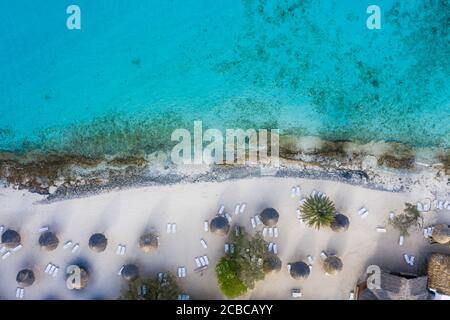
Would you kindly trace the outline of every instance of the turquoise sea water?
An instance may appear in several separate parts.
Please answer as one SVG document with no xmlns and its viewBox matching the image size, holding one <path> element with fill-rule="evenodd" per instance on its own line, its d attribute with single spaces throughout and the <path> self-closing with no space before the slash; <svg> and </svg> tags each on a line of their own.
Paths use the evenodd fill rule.
<svg viewBox="0 0 450 320">
<path fill-rule="evenodd" d="M 0 150 L 20 152 L 34 150 L 64 152 L 83 155 L 148 152 L 170 147 L 170 131 L 180 127 L 192 128 L 192 120 L 202 120 L 205 127 L 228 128 L 277 128 L 296 135 L 317 135 L 327 139 L 365 141 L 396 141 L 416 146 L 449 147 L 450 93 L 450 2 L 446 0 L 278 0 L 128 0 L 18 0 L 12 1 L 0 0 Z M 366 29 L 366 8 L 371 4 L 378 4 L 382 11 L 382 30 Z M 66 9 L 72 3 L 81 7 L 82 30 L 67 30 L 66 25 Z"/>
</svg>

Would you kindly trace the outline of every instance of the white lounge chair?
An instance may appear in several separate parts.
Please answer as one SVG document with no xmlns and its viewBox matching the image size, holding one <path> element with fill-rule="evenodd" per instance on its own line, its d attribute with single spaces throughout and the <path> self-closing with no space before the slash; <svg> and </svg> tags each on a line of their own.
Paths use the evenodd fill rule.
<svg viewBox="0 0 450 320">
<path fill-rule="evenodd" d="M 53 272 L 52 275 L 54 277 L 56 277 L 59 271 L 59 267 L 56 267 Z"/>
<path fill-rule="evenodd" d="M 296 194 L 296 187 L 292 187 L 291 192 L 291 197 L 294 198 L 295 198 Z"/>
<path fill-rule="evenodd" d="M 402 246 L 403 246 L 404 242 L 404 236 L 400 236 L 399 239 L 399 245 Z"/>
<path fill-rule="evenodd" d="M 276 228 L 273 228 L 273 233 L 275 238 L 278 238 L 279 234 L 278 231 L 278 227 L 274 227 Z"/>
<path fill-rule="evenodd" d="M 410 256 L 410 260 L 409 258 L 410 262 L 410 265 L 413 266 L 414 266 L 414 264 L 415 256 Z"/>
<path fill-rule="evenodd" d="M 227 219 L 230 224 L 232 221 L 232 217 L 227 213 L 226 212 L 225 216 Z"/>
<path fill-rule="evenodd" d="M 291 264 L 289 263 L 288 262 L 287 267 L 288 272 L 290 272 L 291 268 Z"/>
<path fill-rule="evenodd" d="M 229 252 L 229 244 L 227 243 L 225 243 L 224 248 L 224 252 L 227 253 Z"/>
<path fill-rule="evenodd" d="M 74 253 L 79 250 L 80 245 L 78 243 L 76 244 L 75 244 L 71 251 L 73 253 Z"/>
<path fill-rule="evenodd" d="M 273 252 L 274 254 L 278 254 L 278 249 L 277 244 L 274 243 L 273 246 Z"/>
<path fill-rule="evenodd" d="M 2 260 L 6 260 L 10 255 L 11 257 L 11 252 L 10 251 L 6 251 L 2 256 Z"/>
<path fill-rule="evenodd" d="M 200 268 L 202 265 L 199 258 L 197 256 L 195 259 L 195 262 L 198 268 Z"/>
<path fill-rule="evenodd" d="M 406 263 L 409 264 L 410 264 L 410 260 L 408 255 L 406 254 L 403 255 L 403 256 Z"/>
<path fill-rule="evenodd" d="M 310 196 L 312 197 L 315 197 L 317 195 L 317 191 L 315 189 L 311 192 Z"/>
<path fill-rule="evenodd" d="M 24 245 L 20 244 L 11 250 L 13 251 L 11 252 L 15 252 L 14 253 L 19 251 L 24 247 L 22 246 Z"/>
<path fill-rule="evenodd" d="M 3 246 L 1 246 L 0 249 L 0 255 L 1 255 L 7 251 L 7 248 Z"/>
<path fill-rule="evenodd" d="M 266 227 L 264 227 L 262 232 L 262 236 L 265 237 L 267 236 L 268 229 L 267 231 L 268 228 Z"/>
<path fill-rule="evenodd" d="M 381 233 L 386 233 L 387 232 L 386 228 L 382 227 L 376 227 L 376 232 Z"/>
<path fill-rule="evenodd" d="M 180 278 L 182 277 L 182 274 L 181 267 L 178 267 L 177 270 L 177 277 Z"/>
<path fill-rule="evenodd" d="M 50 275 L 52 275 L 54 271 L 55 271 L 57 267 L 54 265 L 52 265 L 48 273 Z"/>
<path fill-rule="evenodd" d="M 44 227 L 39 228 L 38 232 L 41 233 L 45 232 L 49 230 L 49 227 L 48 226 L 44 226 Z"/>
<path fill-rule="evenodd" d="M 122 272 L 124 268 L 124 266 L 123 266 L 119 269 L 118 274 L 119 276 L 122 275 Z"/>
<path fill-rule="evenodd" d="M 200 242 L 203 248 L 206 249 L 208 248 L 206 241 L 203 239 L 201 239 Z"/>
<path fill-rule="evenodd" d="M 235 206 L 234 215 L 238 215 L 239 213 L 240 208 L 240 204 L 238 204 Z"/>
<path fill-rule="evenodd" d="M 182 269 L 182 276 L 185 277 L 186 277 L 187 274 L 186 269 L 184 266 Z"/>
<path fill-rule="evenodd" d="M 295 189 L 295 196 L 300 197 L 301 195 L 301 190 L 299 186 L 296 186 Z"/>
<path fill-rule="evenodd" d="M 273 248 L 273 244 L 274 245 L 271 241 L 268 245 L 268 251 L 271 252 L 272 252 Z"/>
<path fill-rule="evenodd" d="M 362 219 L 368 216 L 369 215 L 369 211 L 365 211 L 361 216 Z"/>
<path fill-rule="evenodd" d="M 327 253 L 324 251 L 323 250 L 320 254 L 320 257 L 324 260 L 328 257 Z"/>
<path fill-rule="evenodd" d="M 204 256 L 203 257 L 206 265 L 209 265 L 209 260 L 207 256 L 206 255 Z"/>
<path fill-rule="evenodd" d="M 49 273 L 51 268 L 52 268 L 53 265 L 50 263 L 48 263 L 44 271 L 47 275 Z"/>
<path fill-rule="evenodd" d="M 124 245 L 122 245 L 120 255 L 124 256 L 126 252 L 126 246 Z"/>
<path fill-rule="evenodd" d="M 176 223 L 172 223 L 171 227 L 171 231 L 172 233 L 176 233 L 177 232 L 177 228 Z"/>
<path fill-rule="evenodd" d="M 235 250 L 235 248 L 234 244 L 230 244 L 230 253 L 233 254 Z"/>
<path fill-rule="evenodd" d="M 423 212 L 424 211 L 423 206 L 424 205 L 420 202 L 417 202 L 417 209 L 419 212 Z"/>
<path fill-rule="evenodd" d="M 218 211 L 218 214 L 221 215 L 224 213 L 225 207 L 224 205 L 221 205 Z"/>
<path fill-rule="evenodd" d="M 116 255 L 121 255 L 121 250 L 122 246 L 120 245 L 118 245 L 116 251 Z"/>
<path fill-rule="evenodd" d="M 171 233 L 171 223 L 169 223 L 168 222 L 167 227 L 166 229 L 167 233 Z"/>
<path fill-rule="evenodd" d="M 65 250 L 69 248 L 73 245 L 73 242 L 72 241 L 68 241 L 64 244 L 63 249 Z"/>
<path fill-rule="evenodd" d="M 302 296 L 301 290 L 299 289 L 292 289 L 291 294 L 292 298 L 301 298 Z"/>
<path fill-rule="evenodd" d="M 268 228 L 268 231 L 269 237 L 273 237 L 274 236 L 274 232 L 273 228 Z"/>
<path fill-rule="evenodd" d="M 364 214 L 366 211 L 367 213 L 367 209 L 364 207 L 360 208 L 358 211 L 358 215 L 360 215 L 360 216 Z"/>
<path fill-rule="evenodd" d="M 204 223 L 204 231 L 207 232 L 209 231 L 209 224 L 208 220 L 205 220 Z"/>
<path fill-rule="evenodd" d="M 312 256 L 310 254 L 309 256 L 308 254 L 307 259 L 310 265 L 311 263 L 311 265 L 314 264 L 314 260 Z"/>
<path fill-rule="evenodd" d="M 255 220 L 257 225 L 263 224 L 262 223 L 260 219 L 259 215 L 255 215 Z"/>
<path fill-rule="evenodd" d="M 450 205 L 450 203 L 447 199 L 443 204 L 443 208 L 445 209 L 450 209 L 449 207 Z"/>
<path fill-rule="evenodd" d="M 251 219 L 250 218 L 252 228 L 256 228 L 256 222 L 253 216 Z"/>
<path fill-rule="evenodd" d="M 4 233 L 3 232 L 5 231 L 5 226 L 1 225 L 0 226 L 0 235 Z"/>
<path fill-rule="evenodd" d="M 201 266 L 205 266 L 206 264 L 205 259 L 204 261 L 204 257 L 199 257 L 199 258 L 201 265 Z"/>
<path fill-rule="evenodd" d="M 246 203 L 242 203 L 240 207 L 239 213 L 242 214 L 245 212 L 246 207 Z"/>
<path fill-rule="evenodd" d="M 392 212 L 390 212 L 389 216 L 389 220 L 393 220 L 395 216 L 396 215 Z"/>
<path fill-rule="evenodd" d="M 349 295 L 349 300 L 355 300 L 354 292 L 352 290 Z"/>
</svg>

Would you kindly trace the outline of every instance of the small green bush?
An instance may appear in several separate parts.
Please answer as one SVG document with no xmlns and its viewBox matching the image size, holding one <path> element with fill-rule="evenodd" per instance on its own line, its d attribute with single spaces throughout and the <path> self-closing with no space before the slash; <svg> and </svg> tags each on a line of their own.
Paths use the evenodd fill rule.
<svg viewBox="0 0 450 320">
<path fill-rule="evenodd" d="M 220 289 L 225 296 L 232 299 L 240 296 L 244 294 L 248 289 L 243 282 L 239 279 L 239 267 L 237 262 L 232 259 L 234 258 L 223 256 L 219 262 L 216 267 L 216 273 Z"/>
</svg>

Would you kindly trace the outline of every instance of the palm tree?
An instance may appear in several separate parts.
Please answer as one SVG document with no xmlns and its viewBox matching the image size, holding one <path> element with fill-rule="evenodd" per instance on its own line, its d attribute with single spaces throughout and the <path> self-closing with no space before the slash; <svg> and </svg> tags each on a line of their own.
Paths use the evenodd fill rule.
<svg viewBox="0 0 450 320">
<path fill-rule="evenodd" d="M 328 197 L 324 196 L 319 196 L 317 195 L 308 197 L 305 202 L 300 209 L 302 213 L 302 220 L 307 223 L 310 227 L 314 227 L 319 229 L 323 226 L 330 226 L 334 220 L 336 210 L 334 204 Z"/>
</svg>

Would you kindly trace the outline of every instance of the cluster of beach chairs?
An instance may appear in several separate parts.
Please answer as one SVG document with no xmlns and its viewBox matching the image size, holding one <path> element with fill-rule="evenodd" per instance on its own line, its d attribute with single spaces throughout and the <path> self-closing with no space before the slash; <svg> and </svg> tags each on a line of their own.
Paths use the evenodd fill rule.
<svg viewBox="0 0 450 320">
<path fill-rule="evenodd" d="M 48 263 L 45 268 L 44 271 L 44 273 L 50 276 L 55 277 L 56 277 L 60 269 L 58 266 L 51 263 Z"/>
<path fill-rule="evenodd" d="M 186 267 L 182 266 L 183 267 L 178 267 L 177 270 L 177 277 L 180 278 L 185 278 L 187 274 L 186 269 Z"/>
<path fill-rule="evenodd" d="M 271 237 L 278 238 L 279 234 L 278 227 L 264 227 L 262 233 L 263 237 Z"/>
<path fill-rule="evenodd" d="M 450 201 L 446 200 L 438 199 L 433 200 L 433 201 L 429 199 L 425 199 L 421 201 L 418 201 L 416 205 L 419 212 L 428 212 L 434 209 L 443 210 L 450 210 Z"/>
</svg>

